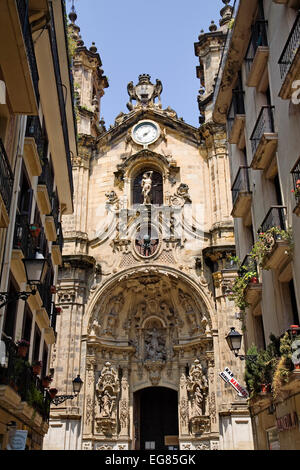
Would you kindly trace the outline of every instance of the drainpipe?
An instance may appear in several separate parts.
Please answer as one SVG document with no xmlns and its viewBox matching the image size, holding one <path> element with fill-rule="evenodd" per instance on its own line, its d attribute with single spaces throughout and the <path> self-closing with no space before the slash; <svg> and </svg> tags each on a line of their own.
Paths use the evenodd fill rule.
<svg viewBox="0 0 300 470">
<path fill-rule="evenodd" d="M 7 231 L 6 244 L 5 248 L 3 266 L 0 287 L 0 292 L 7 292 L 9 283 L 10 270 L 15 226 L 16 215 L 18 198 L 21 172 L 23 159 L 25 132 L 26 128 L 27 116 L 21 116 L 19 120 L 19 124 L 17 148 L 17 154 L 14 171 L 14 180 L 11 205 L 9 217 L 10 221 Z M 0 310 L 0 340 L 2 336 L 5 307 Z"/>
</svg>

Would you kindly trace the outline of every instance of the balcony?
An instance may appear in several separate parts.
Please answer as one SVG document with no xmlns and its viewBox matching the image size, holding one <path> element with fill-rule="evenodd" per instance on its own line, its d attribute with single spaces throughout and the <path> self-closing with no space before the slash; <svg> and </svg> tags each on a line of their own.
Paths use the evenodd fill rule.
<svg viewBox="0 0 300 470">
<path fill-rule="evenodd" d="M 233 205 L 233 209 L 231 213 L 232 217 L 237 218 L 242 218 L 245 226 L 249 226 L 251 223 L 251 212 L 252 192 L 250 191 L 249 176 L 249 167 L 240 167 L 231 189 L 232 193 Z"/>
<path fill-rule="evenodd" d="M 63 239 L 62 225 L 59 222 L 58 227 L 57 234 L 57 238 L 56 242 L 52 243 L 52 249 L 51 253 L 52 259 L 53 264 L 61 266 L 62 264 L 62 253 L 64 240 Z"/>
<path fill-rule="evenodd" d="M 229 143 L 234 144 L 238 144 L 239 149 L 245 147 L 245 138 L 244 134 L 245 122 L 244 94 L 244 92 L 239 90 L 233 90 L 233 96 L 231 104 L 227 118 L 228 128 L 228 137 Z"/>
<path fill-rule="evenodd" d="M 54 179 L 48 159 L 43 159 L 42 168 L 42 172 L 39 178 L 37 188 L 37 202 L 39 209 L 42 214 L 49 214 L 51 211 L 51 200 L 53 191 L 54 183 Z"/>
<path fill-rule="evenodd" d="M 27 123 L 25 136 L 24 147 L 24 160 L 30 179 L 34 176 L 39 176 L 42 172 L 42 162 L 44 147 L 44 141 L 41 128 L 40 121 L 38 116 L 29 116 L 27 119 Z"/>
<path fill-rule="evenodd" d="M 271 178 L 277 174 L 277 165 L 275 157 L 274 159 L 277 150 L 278 140 L 278 135 L 275 131 L 274 124 L 274 106 L 263 106 L 260 112 L 250 139 L 253 157 L 250 167 L 256 170 L 267 170 L 267 177 Z"/>
<path fill-rule="evenodd" d="M 279 94 L 282 99 L 291 99 L 294 90 L 293 88 L 293 84 L 295 81 L 300 79 L 300 11 L 298 14 L 281 55 L 278 63 L 279 63 L 281 77 L 283 81 Z"/>
<path fill-rule="evenodd" d="M 286 222 L 286 207 L 282 206 L 272 206 L 268 212 L 260 227 L 259 232 L 263 235 L 263 239 L 267 249 L 266 248 L 267 253 L 262 260 L 262 268 L 266 270 L 270 269 L 283 271 L 291 261 L 290 252 L 290 242 L 289 240 Z"/>
<path fill-rule="evenodd" d="M 9 215 L 13 186 L 13 175 L 11 169 L 10 164 L 8 160 L 2 140 L 0 138 L 0 228 L 7 228 L 9 224 Z"/>
<path fill-rule="evenodd" d="M 57 239 L 57 234 L 59 226 L 59 200 L 57 194 L 54 194 L 51 201 L 51 213 L 45 217 L 45 229 L 46 235 L 49 241 L 51 241 L 55 242 Z"/>
<path fill-rule="evenodd" d="M 46 427 L 42 430 L 46 433 L 50 407 L 50 397 L 47 391 L 42 387 L 41 380 L 33 374 L 32 369 L 24 359 L 18 355 L 17 347 L 10 338 L 3 335 L 2 339 L 5 345 L 5 355 L 3 363 L 0 366 L 0 406 L 6 409 L 12 409 L 15 416 L 27 424 L 35 428 Z"/>
<path fill-rule="evenodd" d="M 266 76 L 265 78 L 265 72 L 267 72 L 267 65 L 269 54 L 269 50 L 267 36 L 267 21 L 263 20 L 257 20 L 252 26 L 252 33 L 248 49 L 246 53 L 245 60 L 247 78 L 246 85 L 250 87 L 258 87 L 258 91 L 265 91 L 268 81 Z"/>
<path fill-rule="evenodd" d="M 244 275 L 242 274 L 252 272 L 256 274 L 250 279 L 248 284 L 244 291 L 244 298 L 248 305 L 255 307 L 261 299 L 262 295 L 262 283 L 258 283 L 258 271 L 256 263 L 250 255 L 246 255 L 246 256 L 241 264 L 241 268 L 239 270 L 239 275 Z"/>
<path fill-rule="evenodd" d="M 34 248 L 34 241 L 30 233 L 28 221 L 28 215 L 27 214 L 23 215 L 17 215 L 16 219 L 14 237 L 13 244 L 11 264 L 11 270 L 14 277 L 19 284 L 26 281 L 26 276 L 22 259 L 28 257 L 32 257 L 35 251 Z"/>
<path fill-rule="evenodd" d="M 293 191 L 292 189 L 296 202 L 296 206 L 293 211 L 297 216 L 300 216 L 300 158 L 294 167 L 291 172 L 293 180 Z"/>
<path fill-rule="evenodd" d="M 35 115 L 38 113 L 38 107 L 39 95 L 38 84 L 39 78 L 38 74 L 27 9 L 25 0 L 7 0 L 1 2 L 0 9 L 0 48 L 1 66 L 4 80 L 6 84 L 8 92 L 10 104 L 12 112 L 16 114 Z"/>
</svg>

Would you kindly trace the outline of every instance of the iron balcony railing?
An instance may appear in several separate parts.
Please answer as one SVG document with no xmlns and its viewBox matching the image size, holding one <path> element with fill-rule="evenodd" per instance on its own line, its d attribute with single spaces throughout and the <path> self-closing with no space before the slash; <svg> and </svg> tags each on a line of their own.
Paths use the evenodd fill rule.
<svg viewBox="0 0 300 470">
<path fill-rule="evenodd" d="M 64 241 L 62 227 L 62 225 L 59 221 L 57 228 L 57 239 L 54 243 L 53 241 L 53 245 L 58 245 L 60 248 L 61 253 L 62 253 L 64 244 Z"/>
<path fill-rule="evenodd" d="M 228 127 L 228 136 L 230 136 L 236 115 L 244 115 L 245 113 L 244 100 L 244 92 L 241 90 L 233 90 L 232 102 L 231 103 L 227 117 Z"/>
<path fill-rule="evenodd" d="M 232 193 L 233 206 L 234 206 L 240 193 L 243 192 L 250 192 L 249 173 L 249 167 L 243 166 L 241 166 L 238 172 L 231 189 Z"/>
<path fill-rule="evenodd" d="M 19 17 L 22 29 L 24 41 L 25 43 L 28 61 L 30 66 L 31 74 L 37 101 L 39 104 L 39 91 L 38 87 L 39 77 L 34 48 L 29 20 L 28 13 L 28 0 L 16 0 L 18 9 Z"/>
<path fill-rule="evenodd" d="M 1 195 L 8 214 L 9 213 L 11 201 L 13 186 L 13 180 L 14 180 L 10 165 L 2 140 L 0 138 L 0 187 Z"/>
<path fill-rule="evenodd" d="M 28 220 L 28 214 L 17 214 L 16 219 L 14 236 L 13 245 L 14 249 L 21 249 L 25 258 L 29 257 L 33 257 L 35 253 L 35 245 L 33 237 L 31 235 Z"/>
<path fill-rule="evenodd" d="M 293 180 L 293 190 L 292 190 L 295 196 L 297 203 L 300 202 L 300 158 L 294 167 L 291 172 Z"/>
<path fill-rule="evenodd" d="M 61 122 L 65 147 L 67 165 L 68 169 L 69 181 L 71 188 L 72 196 L 73 194 L 73 185 L 72 170 L 70 150 L 68 129 L 65 106 L 66 106 L 66 88 L 62 82 L 60 69 L 58 49 L 57 45 L 53 11 L 52 2 L 50 5 L 50 15 L 51 17 L 49 25 L 50 39 L 53 62 L 53 64 L 56 80 Z M 64 95 L 63 88 L 65 91 L 65 98 Z"/>
<path fill-rule="evenodd" d="M 274 106 L 262 106 L 262 107 L 250 138 L 253 156 L 257 149 L 262 137 L 266 133 L 274 133 L 275 128 L 274 125 Z"/>
<path fill-rule="evenodd" d="M 39 284 L 38 287 L 38 291 L 40 295 L 42 302 L 43 302 L 42 306 L 47 312 L 50 320 L 52 313 L 53 306 L 52 299 L 51 286 L 49 282 L 45 281 L 43 284 Z"/>
<path fill-rule="evenodd" d="M 42 165 L 42 172 L 38 180 L 38 184 L 42 184 L 46 185 L 50 201 L 53 196 L 54 178 L 49 161 L 47 158 L 43 158 Z"/>
<path fill-rule="evenodd" d="M 59 224 L 59 199 L 56 192 L 55 194 L 54 192 L 51 203 L 52 207 L 51 215 L 53 216 L 56 229 L 58 230 Z"/>
<path fill-rule="evenodd" d="M 258 47 L 263 46 L 268 46 L 267 30 L 267 26 L 268 22 L 264 20 L 257 20 L 252 26 L 252 32 L 250 42 L 246 53 L 245 60 L 246 70 L 247 76 L 250 71 L 258 48 Z"/>
<path fill-rule="evenodd" d="M 42 164 L 43 162 L 45 146 L 45 142 L 40 122 L 39 116 L 28 116 L 27 118 L 26 133 L 25 132 L 26 137 L 33 137 L 35 141 L 37 148 L 38 153 L 40 157 L 41 163 Z"/>
<path fill-rule="evenodd" d="M 3 334 L 2 339 L 5 345 L 5 354 L 1 361 L 0 370 L 0 384 L 10 386 L 21 396 L 21 400 L 26 402 L 31 406 L 42 416 L 43 420 L 47 422 L 49 418 L 50 406 L 50 396 L 43 387 L 40 379 L 34 375 L 31 367 L 26 360 L 18 356 L 17 347 L 12 339 Z"/>
<path fill-rule="evenodd" d="M 255 260 L 248 254 L 247 254 L 243 260 L 240 267 L 238 271 L 239 276 L 243 276 L 246 272 L 252 271 L 256 273 L 258 272 L 257 268 L 257 264 Z"/>
<path fill-rule="evenodd" d="M 281 78 L 284 80 L 287 74 L 296 54 L 299 49 L 300 45 L 300 11 L 299 11 L 293 26 L 286 43 L 278 62 L 280 69 Z"/>
<path fill-rule="evenodd" d="M 274 227 L 279 229 L 281 230 L 285 230 L 287 229 L 286 220 L 286 207 L 284 206 L 271 206 L 258 231 L 258 232 L 262 232 L 264 233 L 268 230 Z"/>
</svg>

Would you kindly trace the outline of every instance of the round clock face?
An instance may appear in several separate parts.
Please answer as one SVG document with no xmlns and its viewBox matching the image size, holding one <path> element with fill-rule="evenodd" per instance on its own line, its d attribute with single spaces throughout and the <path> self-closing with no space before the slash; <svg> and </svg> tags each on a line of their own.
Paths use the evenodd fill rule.
<svg viewBox="0 0 300 470">
<path fill-rule="evenodd" d="M 139 144 L 145 145 L 150 144 L 156 141 L 159 136 L 160 132 L 159 128 L 155 122 L 147 120 L 143 121 L 142 121 L 135 125 L 132 131 L 132 137 L 135 142 Z"/>
</svg>

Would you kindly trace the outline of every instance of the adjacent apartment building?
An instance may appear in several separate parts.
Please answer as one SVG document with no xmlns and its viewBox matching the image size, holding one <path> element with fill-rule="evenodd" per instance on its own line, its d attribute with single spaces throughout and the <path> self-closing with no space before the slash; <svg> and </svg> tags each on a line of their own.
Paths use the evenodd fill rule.
<svg viewBox="0 0 300 470">
<path fill-rule="evenodd" d="M 47 432 L 50 401 L 49 386 L 42 380 L 51 374 L 49 367 L 50 350 L 56 336 L 56 317 L 60 310 L 53 304 L 58 268 L 61 263 L 63 239 L 61 227 L 61 214 L 72 214 L 73 207 L 72 197 L 73 193 L 71 163 L 71 155 L 77 155 L 76 124 L 73 103 L 73 88 L 66 22 L 65 2 L 61 0 L 1 0 L 0 5 L 0 267 L 1 271 L 0 292 L 0 448 L 7 448 L 9 429 L 28 430 L 26 449 L 42 449 L 43 435 Z M 29 270 L 26 277 L 24 259 L 32 261 L 36 259 L 43 260 L 44 271 L 39 283 L 28 285 L 28 279 L 32 280 Z"/>
<path fill-rule="evenodd" d="M 227 125 L 227 130 L 232 188 L 233 211 L 239 273 L 229 295 L 236 303 L 241 320 L 246 348 L 251 348 L 248 353 L 255 357 L 255 361 L 246 360 L 246 380 L 250 394 L 249 401 L 256 449 L 300 449 L 299 417 L 300 413 L 299 349 L 298 328 L 300 321 L 300 112 L 299 92 L 300 88 L 300 2 L 296 0 L 241 0 L 235 3 L 235 13 L 229 29 L 214 92 L 213 105 L 213 118 L 216 123 Z"/>
</svg>

